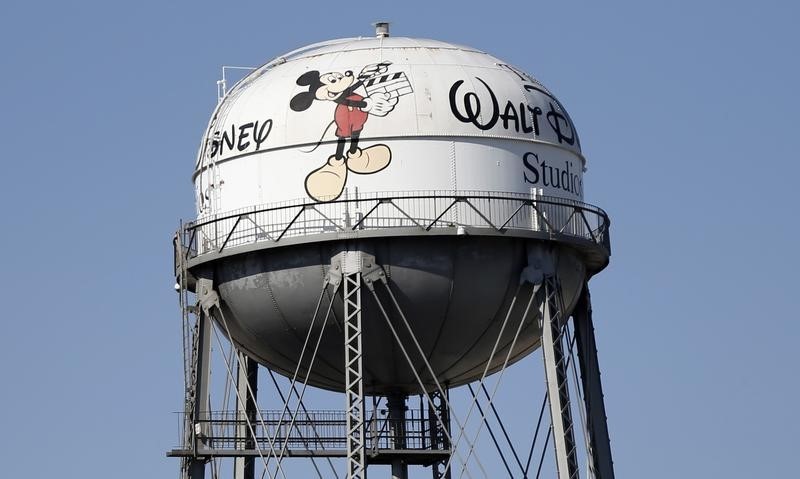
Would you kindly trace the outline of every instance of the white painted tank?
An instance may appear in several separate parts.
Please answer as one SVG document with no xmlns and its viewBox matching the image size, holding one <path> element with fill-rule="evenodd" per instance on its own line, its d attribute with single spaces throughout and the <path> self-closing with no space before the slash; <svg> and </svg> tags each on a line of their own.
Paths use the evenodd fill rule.
<svg viewBox="0 0 800 479">
<path fill-rule="evenodd" d="M 201 146 L 194 178 L 200 216 L 302 198 L 328 202 L 345 194 L 396 191 L 490 191 L 529 194 L 533 188 L 545 195 L 582 200 L 584 160 L 574 125 L 560 102 L 536 79 L 501 60 L 476 49 L 432 40 L 383 37 L 375 38 L 334 40 L 287 54 L 259 68 L 240 82 L 218 106 Z"/>
</svg>

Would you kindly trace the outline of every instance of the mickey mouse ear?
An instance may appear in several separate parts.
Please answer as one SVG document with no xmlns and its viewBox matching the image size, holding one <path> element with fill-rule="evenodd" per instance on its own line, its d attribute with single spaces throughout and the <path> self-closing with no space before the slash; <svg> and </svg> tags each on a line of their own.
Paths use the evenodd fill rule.
<svg viewBox="0 0 800 479">
<path fill-rule="evenodd" d="M 305 73 L 298 78 L 296 82 L 298 86 L 308 86 L 314 83 L 319 81 L 319 75 L 320 77 L 319 71 L 313 70 Z"/>
<path fill-rule="evenodd" d="M 305 91 L 307 92 L 302 92 L 294 96 L 290 101 L 290 108 L 294 111 L 299 112 L 304 111 L 309 108 L 315 99 L 315 95 L 313 93 Z"/>
</svg>

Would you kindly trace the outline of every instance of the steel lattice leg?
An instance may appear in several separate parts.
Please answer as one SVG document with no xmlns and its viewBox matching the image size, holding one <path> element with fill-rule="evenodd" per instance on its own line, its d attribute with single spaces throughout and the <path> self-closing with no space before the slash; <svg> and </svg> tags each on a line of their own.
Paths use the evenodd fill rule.
<svg viewBox="0 0 800 479">
<path fill-rule="evenodd" d="M 210 280 L 200 279 L 197 286 L 198 307 L 194 309 L 197 319 L 192 356 L 192 368 L 190 390 L 187 398 L 192 407 L 191 422 L 192 443 L 193 457 L 189 458 L 188 473 L 188 479 L 204 479 L 207 459 L 201 455 L 201 450 L 206 447 L 205 441 L 209 431 L 208 424 L 210 417 L 208 402 L 209 398 L 210 365 L 211 343 L 211 309 L 218 306 L 218 297 L 213 288 L 213 284 Z"/>
<path fill-rule="evenodd" d="M 257 446 L 246 424 L 256 424 L 257 418 L 257 405 L 256 398 L 258 387 L 258 363 L 240 352 L 237 373 L 237 381 L 238 397 L 245 398 L 245 405 L 236 400 L 236 418 L 238 422 L 236 430 L 236 441 L 238 449 L 247 450 L 254 450 Z M 255 479 L 255 457 L 236 457 L 234 463 L 234 479 Z"/>
<path fill-rule="evenodd" d="M 567 318 L 564 315 L 560 284 L 555 276 L 546 276 L 543 281 L 544 299 L 541 312 L 542 328 L 542 346 L 547 382 L 547 390 L 551 416 L 558 474 L 559 479 L 579 479 L 576 446 L 574 436 L 574 427 L 571 414 L 566 359 L 563 346 L 563 326 Z"/>
<path fill-rule="evenodd" d="M 588 285 L 584 285 L 583 291 L 573 314 L 577 350 L 580 363 L 581 375 L 587 419 L 587 426 L 589 438 L 591 464 L 597 479 L 614 479 L 614 471 L 600 373 L 595 340 L 590 297 Z"/>
<path fill-rule="evenodd" d="M 346 381 L 347 440 L 347 449 L 348 479 L 366 479 L 364 413 L 363 372 L 362 364 L 361 291 L 361 271 L 343 276 L 344 288 L 344 307 L 345 321 L 344 325 L 345 343 Z"/>
<path fill-rule="evenodd" d="M 397 450 L 404 450 L 407 446 L 406 440 L 407 436 L 406 421 L 406 396 L 402 394 L 392 394 L 387 396 L 388 417 L 390 426 L 390 435 L 392 442 L 392 447 Z M 391 462 L 392 475 L 392 479 L 408 479 L 408 466 L 401 456 Z"/>
<path fill-rule="evenodd" d="M 432 405 L 429 405 L 429 421 L 431 448 L 435 449 L 446 450 L 451 448 L 448 440 L 450 420 L 449 419 L 449 412 L 446 401 L 442 394 L 437 391 L 430 394 Z M 444 459 L 432 464 L 432 475 L 433 479 L 451 479 L 451 468 L 447 468 L 448 459 Z M 437 411 L 444 425 L 440 424 L 437 418 Z"/>
</svg>

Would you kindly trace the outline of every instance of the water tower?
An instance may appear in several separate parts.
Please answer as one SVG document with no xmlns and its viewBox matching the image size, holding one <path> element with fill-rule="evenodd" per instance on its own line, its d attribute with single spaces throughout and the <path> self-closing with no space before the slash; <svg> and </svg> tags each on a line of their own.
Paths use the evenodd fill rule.
<svg viewBox="0 0 800 479">
<path fill-rule="evenodd" d="M 186 405 L 182 445 L 167 454 L 182 458 L 183 477 L 201 479 L 214 458 L 236 458 L 235 477 L 253 478 L 257 462 L 270 477 L 286 477 L 281 465 L 284 458 L 342 458 L 347 478 L 362 478 L 371 464 L 391 465 L 392 478 L 407 478 L 409 466 L 431 466 L 433 477 L 451 477 L 454 455 L 472 455 L 457 448 L 463 430 L 449 403 L 451 389 L 478 384 L 538 349 L 542 350 L 557 472 L 560 478 L 579 477 L 573 408 L 585 414 L 589 474 L 604 479 L 614 477 L 591 319 L 587 280 L 607 265 L 610 253 L 608 215 L 583 201 L 583 174 L 587 166 L 573 122 L 557 98 L 532 76 L 482 51 L 445 42 L 389 36 L 388 24 L 379 23 L 374 37 L 329 41 L 301 48 L 254 69 L 229 90 L 223 80 L 220 100 L 204 134 L 193 174 L 198 218 L 181 226 L 175 241 L 177 276 L 185 327 Z M 214 334 L 229 340 L 235 355 L 222 359 L 237 410 L 215 411 L 208 400 L 215 385 L 209 375 Z M 264 411 L 257 405 L 258 365 L 290 380 L 280 411 Z M 302 401 L 308 386 L 342 393 L 341 411 L 309 411 Z M 582 404 L 571 402 L 567 380 L 573 334 L 581 373 Z"/>
</svg>

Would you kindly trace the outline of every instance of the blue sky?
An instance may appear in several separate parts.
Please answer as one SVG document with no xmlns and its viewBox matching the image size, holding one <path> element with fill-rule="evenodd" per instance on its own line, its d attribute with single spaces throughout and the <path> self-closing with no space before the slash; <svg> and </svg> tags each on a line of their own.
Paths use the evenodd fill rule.
<svg viewBox="0 0 800 479">
<path fill-rule="evenodd" d="M 182 395 L 179 315 L 172 286 L 170 238 L 181 218 L 191 218 L 193 206 L 190 176 L 197 144 L 213 105 L 221 65 L 257 65 L 293 48 L 324 39 L 371 34 L 373 20 L 390 19 L 394 35 L 434 38 L 474 46 L 506 60 L 537 76 L 569 108 L 590 165 L 585 180 L 587 201 L 605 208 L 612 217 L 612 265 L 591 283 L 611 435 L 618 478 L 788 477 L 796 474 L 798 377 L 798 219 L 795 184 L 800 176 L 797 151 L 800 68 L 797 61 L 799 8 L 795 2 L 686 1 L 668 2 L 495 2 L 479 7 L 460 2 L 152 2 L 43 2 L 6 0 L 0 19 L 3 177 L 0 199 L 6 205 L 0 247 L 4 253 L 0 289 L 4 313 L 0 341 L 2 457 L 6 477 L 176 477 L 178 463 L 163 456 L 174 443 Z"/>
</svg>

